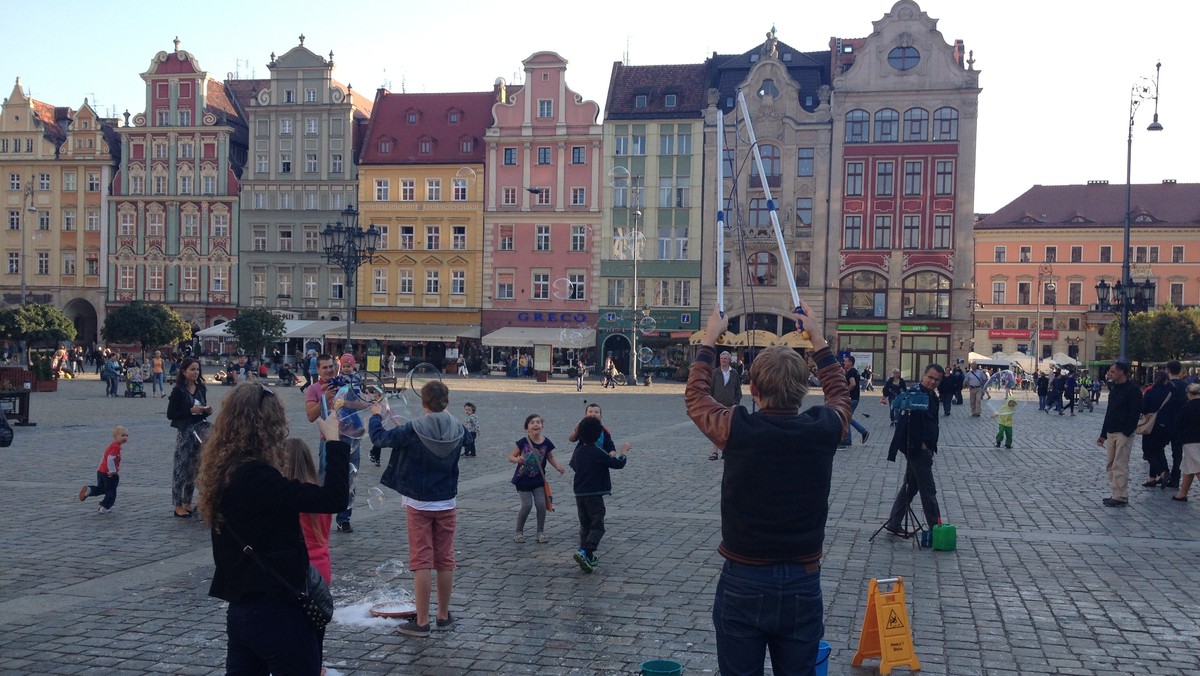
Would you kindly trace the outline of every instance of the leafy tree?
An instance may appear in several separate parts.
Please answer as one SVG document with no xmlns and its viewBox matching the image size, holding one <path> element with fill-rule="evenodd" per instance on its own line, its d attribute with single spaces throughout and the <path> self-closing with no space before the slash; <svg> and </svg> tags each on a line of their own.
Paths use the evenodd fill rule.
<svg viewBox="0 0 1200 676">
<path fill-rule="evenodd" d="M 76 329 L 71 320 L 56 307 L 50 305 L 29 303 L 18 308 L 11 308 L 0 313 L 0 337 L 23 342 L 30 346 L 49 346 L 74 340 L 77 334 Z"/>
<path fill-rule="evenodd" d="M 144 301 L 134 301 L 107 314 L 101 333 L 103 339 L 120 343 L 139 343 L 144 354 L 151 348 L 191 339 L 191 327 L 182 317 L 168 306 Z"/>
<path fill-rule="evenodd" d="M 1192 308 L 1182 311 L 1169 304 L 1150 312 L 1138 313 L 1130 315 L 1128 346 L 1128 359 L 1143 363 L 1156 363 L 1173 359 L 1182 359 L 1200 353 L 1200 309 Z M 1119 353 L 1120 320 L 1114 320 L 1106 328 L 1098 351 L 1102 358 L 1116 358 Z"/>
<path fill-rule="evenodd" d="M 236 318 L 226 324 L 226 330 L 236 339 L 239 346 L 249 355 L 255 356 L 261 355 L 266 348 L 284 339 L 286 335 L 286 326 L 284 320 L 278 315 L 262 308 L 242 309 Z"/>
</svg>

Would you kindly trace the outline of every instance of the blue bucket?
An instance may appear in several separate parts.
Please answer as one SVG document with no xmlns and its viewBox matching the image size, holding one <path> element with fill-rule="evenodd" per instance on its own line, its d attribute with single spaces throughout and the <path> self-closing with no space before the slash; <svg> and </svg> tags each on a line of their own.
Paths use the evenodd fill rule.
<svg viewBox="0 0 1200 676">
<path fill-rule="evenodd" d="M 683 665 L 671 660 L 659 660 L 646 661 L 641 664 L 641 672 L 642 676 L 680 676 L 683 672 Z"/>
<path fill-rule="evenodd" d="M 816 676 L 827 676 L 828 672 L 828 665 L 831 652 L 831 648 L 830 644 L 822 640 L 819 644 L 815 667 L 815 672 Z"/>
</svg>

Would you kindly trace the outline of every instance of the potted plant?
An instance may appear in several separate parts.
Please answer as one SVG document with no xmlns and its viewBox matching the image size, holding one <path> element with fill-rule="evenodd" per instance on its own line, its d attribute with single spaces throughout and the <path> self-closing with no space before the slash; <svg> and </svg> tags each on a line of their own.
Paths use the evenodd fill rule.
<svg viewBox="0 0 1200 676">
<path fill-rule="evenodd" d="M 52 392 L 57 391 L 57 381 L 51 367 L 51 358 L 46 355 L 35 355 L 31 361 L 30 369 L 33 374 L 33 391 L 38 392 Z"/>
</svg>

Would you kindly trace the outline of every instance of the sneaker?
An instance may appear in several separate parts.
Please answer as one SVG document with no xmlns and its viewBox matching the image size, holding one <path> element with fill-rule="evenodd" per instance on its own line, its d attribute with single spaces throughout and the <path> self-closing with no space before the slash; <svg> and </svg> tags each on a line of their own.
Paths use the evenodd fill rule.
<svg viewBox="0 0 1200 676">
<path fill-rule="evenodd" d="M 849 446 L 839 444 L 836 449 L 836 451 L 844 451 L 848 450 Z"/>
<path fill-rule="evenodd" d="M 862 433 L 862 443 L 865 444 L 869 438 L 870 434 L 869 430 L 864 430 Z"/>
<path fill-rule="evenodd" d="M 446 620 L 435 618 L 435 628 L 438 630 L 444 630 L 448 629 L 453 625 L 454 621 L 452 613 L 448 612 Z"/>
<path fill-rule="evenodd" d="M 545 533 L 537 533 L 537 542 L 544 544 L 549 542 L 548 537 Z"/>
<path fill-rule="evenodd" d="M 85 485 L 80 490 L 78 494 L 79 501 L 84 501 L 89 495 L 89 487 Z"/>
<path fill-rule="evenodd" d="M 526 541 L 526 539 L 523 533 L 518 532 L 513 534 L 513 541 L 518 543 L 522 543 Z"/>
<path fill-rule="evenodd" d="M 589 558 L 585 551 L 581 548 L 576 551 L 573 556 L 574 559 L 578 564 L 583 572 L 590 573 L 593 571 L 594 567 L 593 559 Z"/>
<path fill-rule="evenodd" d="M 1111 507 L 1123 507 L 1127 505 L 1127 500 L 1113 499 L 1115 498 L 1105 498 L 1102 502 L 1104 506 Z"/>
<path fill-rule="evenodd" d="M 1001 444 L 998 440 L 995 444 L 996 449 L 997 448 L 1000 448 Z"/>
<path fill-rule="evenodd" d="M 99 507 L 97 511 L 98 513 L 102 514 L 106 514 L 112 512 L 112 508 Z"/>
<path fill-rule="evenodd" d="M 339 522 L 336 528 L 338 532 L 346 533 L 350 533 L 354 532 L 352 527 L 349 521 L 344 522 Z"/>
<path fill-rule="evenodd" d="M 417 623 L 415 619 L 411 619 L 406 622 L 397 628 L 397 632 L 402 635 L 424 638 L 430 636 L 431 632 L 430 624 L 421 625 Z"/>
</svg>

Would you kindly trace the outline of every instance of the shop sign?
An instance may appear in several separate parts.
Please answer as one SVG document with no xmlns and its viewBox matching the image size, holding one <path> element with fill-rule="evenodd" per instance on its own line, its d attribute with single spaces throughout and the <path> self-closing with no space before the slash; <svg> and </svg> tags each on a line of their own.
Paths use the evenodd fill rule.
<svg viewBox="0 0 1200 676">
<path fill-rule="evenodd" d="M 581 313 L 559 312 L 520 312 L 516 315 L 518 321 L 535 323 L 540 322 L 548 324 L 561 324 L 565 322 L 588 323 L 588 315 Z"/>
<path fill-rule="evenodd" d="M 1032 330 L 1022 329 L 990 329 L 988 332 L 988 338 L 1004 338 L 1027 339 L 1031 338 L 1032 334 Z"/>
<path fill-rule="evenodd" d="M 899 329 L 903 332 L 950 332 L 950 326 L 945 324 L 929 324 L 927 325 L 901 325 Z"/>
<path fill-rule="evenodd" d="M 886 324 L 837 324 L 836 327 L 838 331 L 875 331 L 886 332 L 887 328 Z"/>
</svg>

